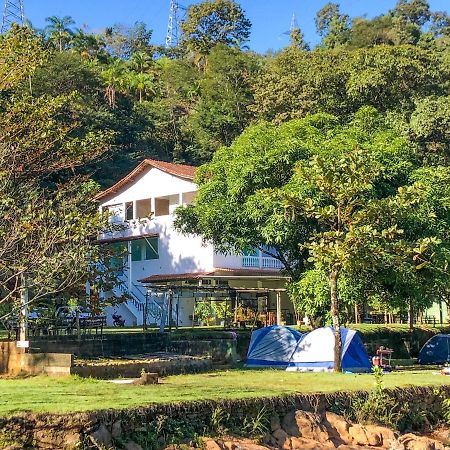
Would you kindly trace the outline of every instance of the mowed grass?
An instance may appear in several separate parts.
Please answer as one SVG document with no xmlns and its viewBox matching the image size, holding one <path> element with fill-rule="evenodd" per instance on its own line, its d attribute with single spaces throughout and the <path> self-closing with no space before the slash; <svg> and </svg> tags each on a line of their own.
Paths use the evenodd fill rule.
<svg viewBox="0 0 450 450">
<path fill-rule="evenodd" d="M 268 396 L 286 395 L 293 393 L 313 393 L 373 389 L 374 377 L 369 374 L 295 373 L 273 370 L 240 370 L 239 369 L 200 374 L 172 376 L 162 379 L 161 384 L 144 386 L 121 385 L 99 380 L 70 377 L 55 378 L 43 376 L 15 379 L 0 379 L 0 415 L 4 416 L 26 411 L 61 413 L 142 406 L 157 402 L 177 402 L 199 400 L 235 399 Z M 416 371 L 385 374 L 385 387 L 392 387 L 410 385 L 436 385 L 450 384 L 450 377 L 443 376 L 431 371 Z"/>
</svg>

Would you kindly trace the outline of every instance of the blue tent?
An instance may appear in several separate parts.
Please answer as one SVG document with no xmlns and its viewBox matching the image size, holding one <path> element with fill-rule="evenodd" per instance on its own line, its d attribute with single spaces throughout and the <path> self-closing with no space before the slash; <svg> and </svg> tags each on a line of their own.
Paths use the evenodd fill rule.
<svg viewBox="0 0 450 450">
<path fill-rule="evenodd" d="M 271 326 L 255 330 L 252 334 L 247 356 L 246 363 L 246 367 L 263 367 L 286 368 L 290 358 L 298 342 L 302 337 L 301 333 L 291 328 L 282 326 Z"/>
<path fill-rule="evenodd" d="M 450 334 L 438 334 L 429 339 L 425 344 L 420 351 L 418 360 L 419 364 L 441 364 L 445 363 L 450 362 Z"/>
<path fill-rule="evenodd" d="M 298 343 L 296 348 L 292 355 L 287 368 L 288 371 L 331 371 L 334 367 L 334 347 L 335 343 L 334 330 L 330 327 L 316 329 L 309 333 Z M 360 337 L 355 331 L 345 328 L 341 328 L 342 354 L 342 370 L 352 372 L 370 372 L 371 368 L 371 363 L 369 357 Z"/>
</svg>

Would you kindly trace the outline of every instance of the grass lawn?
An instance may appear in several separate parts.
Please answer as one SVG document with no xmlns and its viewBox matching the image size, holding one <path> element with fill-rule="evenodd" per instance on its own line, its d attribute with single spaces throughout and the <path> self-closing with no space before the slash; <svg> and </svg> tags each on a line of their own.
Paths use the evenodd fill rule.
<svg viewBox="0 0 450 450">
<path fill-rule="evenodd" d="M 311 393 L 371 389 L 375 380 L 371 374 L 294 373 L 274 370 L 236 370 L 203 374 L 171 376 L 163 379 L 162 384 L 145 386 L 120 385 L 98 380 L 74 377 L 54 378 L 43 376 L 15 379 L 0 379 L 0 415 L 7 415 L 23 411 L 44 412 L 73 412 L 112 408 L 122 408 L 145 405 L 150 403 L 213 399 L 245 398 L 263 396 L 273 396 L 294 393 Z M 418 371 L 416 372 L 400 372 L 388 374 L 384 377 L 386 387 L 410 385 L 433 385 L 450 384 L 450 378 L 435 374 L 431 371 Z"/>
</svg>

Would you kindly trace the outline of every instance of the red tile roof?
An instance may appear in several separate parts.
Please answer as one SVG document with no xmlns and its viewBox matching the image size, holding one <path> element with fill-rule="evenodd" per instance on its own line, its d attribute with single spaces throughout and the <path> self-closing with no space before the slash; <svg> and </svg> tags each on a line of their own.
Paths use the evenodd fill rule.
<svg viewBox="0 0 450 450">
<path fill-rule="evenodd" d="M 151 159 L 145 159 L 131 172 L 112 186 L 96 195 L 94 199 L 100 200 L 107 196 L 118 192 L 123 187 L 134 180 L 137 177 L 146 169 L 149 167 L 153 167 L 177 177 L 189 180 L 193 180 L 195 175 L 196 167 L 187 165 L 177 164 Z"/>
<path fill-rule="evenodd" d="M 279 271 L 251 269 L 235 269 L 217 268 L 212 271 L 204 272 L 197 272 L 174 274 L 162 274 L 154 275 L 138 280 L 140 283 L 152 283 L 170 281 L 197 280 L 204 278 L 226 277 L 231 279 L 244 277 L 253 278 L 266 278 L 283 279 L 288 278 Z"/>
</svg>

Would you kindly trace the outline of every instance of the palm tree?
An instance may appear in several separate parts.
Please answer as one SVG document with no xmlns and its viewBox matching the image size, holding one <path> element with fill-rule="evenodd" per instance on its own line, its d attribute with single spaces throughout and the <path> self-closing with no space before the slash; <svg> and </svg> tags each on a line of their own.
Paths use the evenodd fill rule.
<svg viewBox="0 0 450 450">
<path fill-rule="evenodd" d="M 51 16 L 44 19 L 48 24 L 45 28 L 45 32 L 50 42 L 56 43 L 58 48 L 61 53 L 70 41 L 74 33 L 70 26 L 75 24 L 75 21 L 69 16 L 65 16 L 61 18 L 55 16 Z"/>
<path fill-rule="evenodd" d="M 71 45 L 72 45 L 72 49 L 79 53 L 83 58 L 90 59 L 94 59 L 98 57 L 102 52 L 104 48 L 104 44 L 96 35 L 88 33 L 81 29 L 77 29 L 73 35 Z"/>
<path fill-rule="evenodd" d="M 144 94 L 148 94 L 155 95 L 155 84 L 154 75 L 150 73 L 141 73 L 131 72 L 129 80 L 131 86 L 137 90 L 139 98 L 139 103 L 142 103 Z"/>
<path fill-rule="evenodd" d="M 101 74 L 104 81 L 106 85 L 105 92 L 105 96 L 111 109 L 115 109 L 116 105 L 116 92 L 124 89 L 124 85 L 126 81 L 127 75 L 125 64 L 122 60 L 116 59 L 113 63 L 109 64 L 105 70 Z"/>
<path fill-rule="evenodd" d="M 130 59 L 130 65 L 131 69 L 138 73 L 142 73 L 147 72 L 147 71 L 150 67 L 152 62 L 152 59 L 150 55 L 144 52 L 140 51 L 135 53 L 134 53 Z"/>
</svg>

